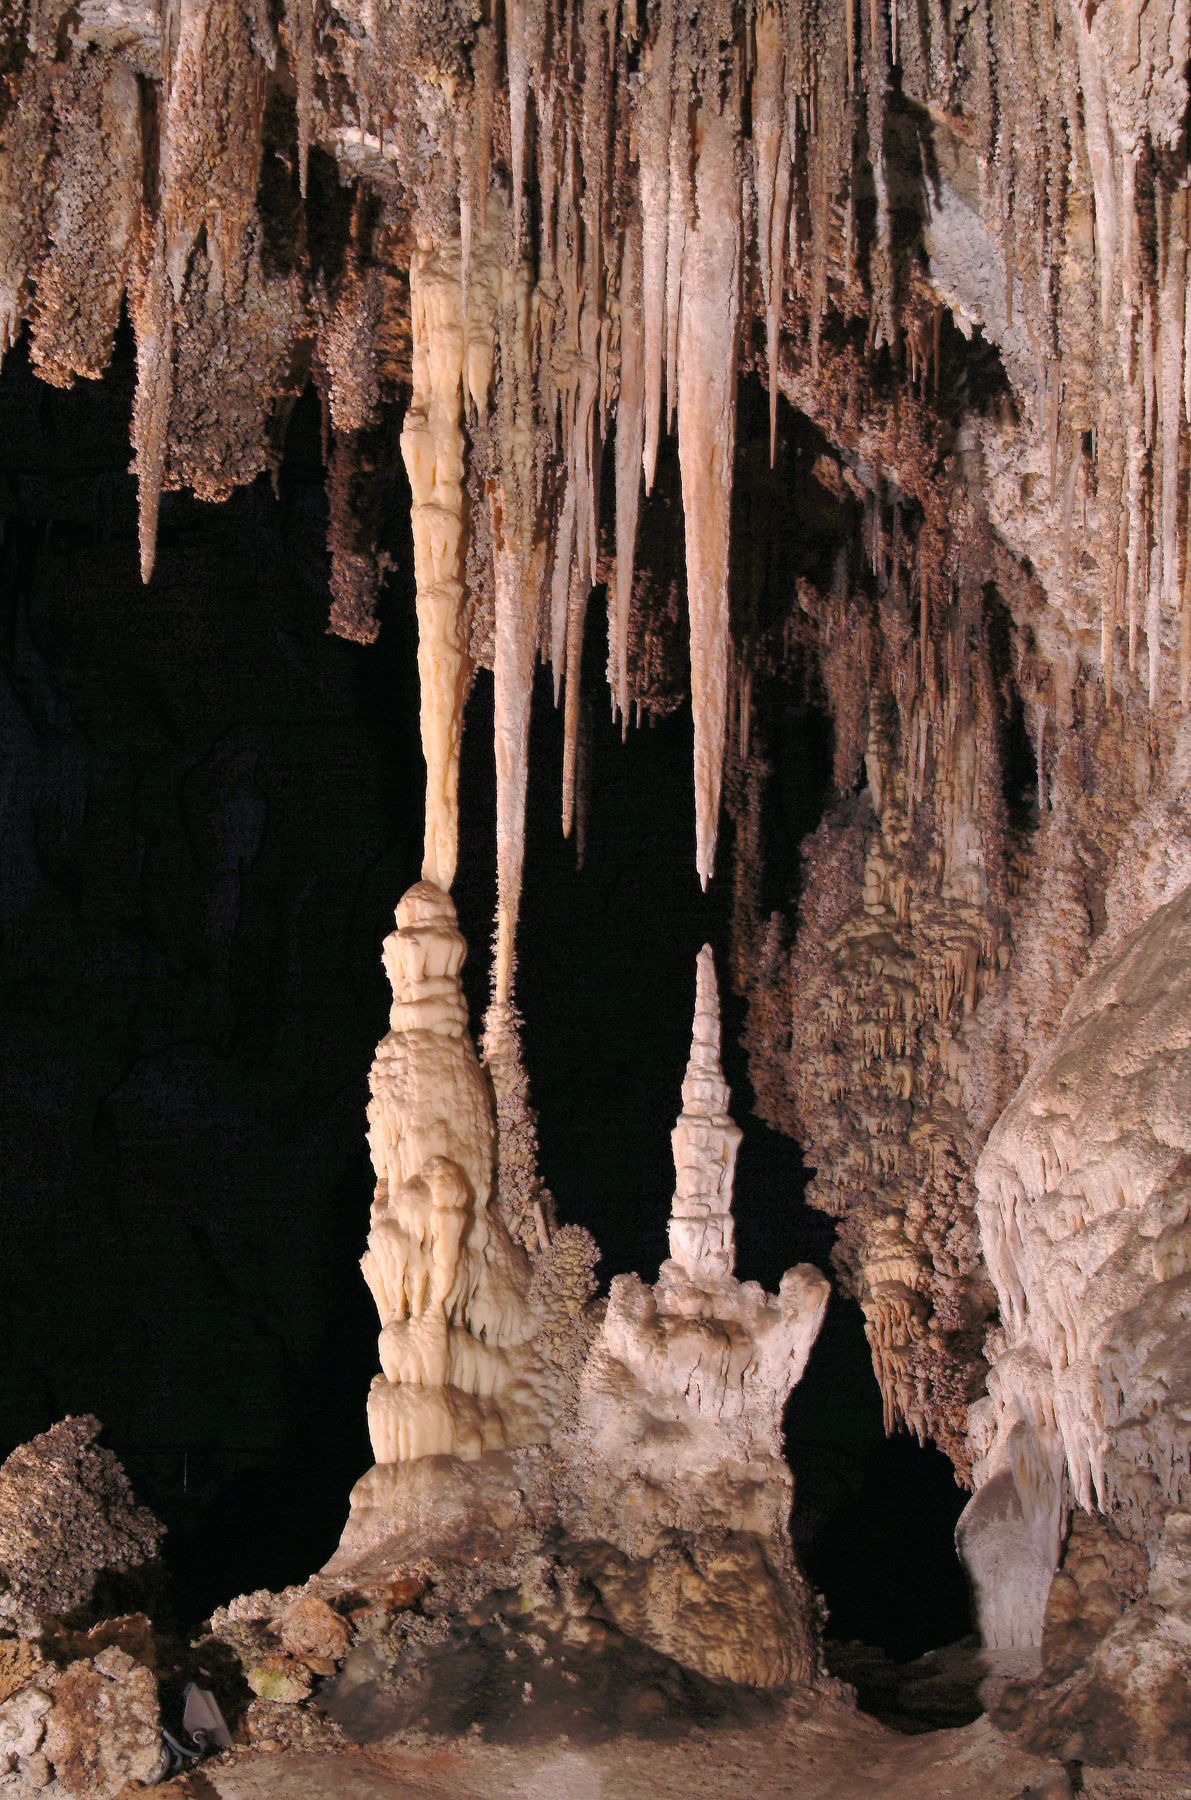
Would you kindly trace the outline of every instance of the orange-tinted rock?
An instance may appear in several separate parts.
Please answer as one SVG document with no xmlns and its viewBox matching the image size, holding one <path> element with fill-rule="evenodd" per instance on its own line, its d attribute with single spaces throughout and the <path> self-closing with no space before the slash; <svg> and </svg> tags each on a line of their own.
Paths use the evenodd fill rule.
<svg viewBox="0 0 1191 1800">
<path fill-rule="evenodd" d="M 280 1635 L 283 1648 L 292 1655 L 310 1663 L 312 1658 L 333 1663 L 346 1653 L 350 1632 L 346 1622 L 326 1601 L 308 1594 L 285 1612 L 280 1621 Z M 331 1671 L 319 1670 L 323 1674 Z"/>
</svg>

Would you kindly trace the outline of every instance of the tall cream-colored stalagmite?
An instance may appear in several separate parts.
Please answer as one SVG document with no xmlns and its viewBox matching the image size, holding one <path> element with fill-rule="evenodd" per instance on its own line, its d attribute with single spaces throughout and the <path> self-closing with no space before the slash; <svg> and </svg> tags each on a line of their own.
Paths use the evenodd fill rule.
<svg viewBox="0 0 1191 1800">
<path fill-rule="evenodd" d="M 420 723 L 427 778 L 423 878 L 448 891 L 454 880 L 458 846 L 458 779 L 464 703 L 470 663 L 462 632 L 464 541 L 463 512 L 464 439 L 463 434 L 463 388 L 467 345 L 458 250 L 423 244 L 414 253 L 410 274 L 413 344 L 413 394 L 402 432 L 402 453 L 411 484 L 417 614 L 419 631 Z"/>
<path fill-rule="evenodd" d="M 371 1076 L 369 1142 L 377 1179 L 364 1272 L 381 1317 L 381 1371 L 372 1384 L 367 1411 L 374 1453 L 381 1466 L 437 1455 L 471 1457 L 544 1438 L 551 1418 L 549 1384 L 534 1348 L 538 1319 L 528 1304 L 529 1270 L 525 1256 L 489 1205 L 494 1176 L 495 1135 L 489 1094 L 469 1036 L 459 974 L 466 951 L 449 896 L 434 883 L 420 882 L 403 897 L 383 953 L 393 989 L 392 1028 L 378 1048 Z"/>
<path fill-rule="evenodd" d="M 735 433 L 740 274 L 741 192 L 737 120 L 738 96 L 732 94 L 721 112 L 705 102 L 698 122 L 694 220 L 687 233 L 683 265 L 678 342 L 678 428 L 684 514 L 691 651 L 691 688 L 694 734 L 697 869 L 704 888 L 713 873 L 725 756 L 729 660 L 729 546 Z"/>
</svg>

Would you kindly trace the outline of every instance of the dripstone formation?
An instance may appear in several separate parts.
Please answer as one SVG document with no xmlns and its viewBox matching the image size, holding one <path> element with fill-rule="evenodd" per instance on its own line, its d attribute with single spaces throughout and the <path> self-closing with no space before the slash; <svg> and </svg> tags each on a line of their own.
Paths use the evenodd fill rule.
<svg viewBox="0 0 1191 1800">
<path fill-rule="evenodd" d="M 795 1566 L 786 1527 L 795 1495 L 781 1440 L 782 1412 L 821 1328 L 830 1288 L 808 1264 L 786 1272 L 777 1297 L 736 1279 L 731 1191 L 741 1132 L 728 1113 L 728 1090 L 719 1067 L 720 1017 L 712 952 L 705 946 L 698 959 L 694 1033 L 680 1116 L 673 1135 L 677 1181 L 669 1225 L 671 1254 L 652 1289 L 633 1275 L 614 1278 L 603 1323 L 580 1382 L 576 1449 L 583 1474 L 569 1508 L 573 1529 L 596 1535 L 621 1551 L 600 1586 L 612 1617 L 636 1635 L 712 1674 L 765 1686 L 808 1680 L 814 1669 L 813 1606 Z"/>
<path fill-rule="evenodd" d="M 481 1603 L 458 1571 L 505 1557 L 507 1582 L 590 1649 L 609 1632 L 712 1680 L 798 1683 L 814 1669 L 812 1608 L 791 1558 L 780 1415 L 823 1316 L 820 1278 L 792 1270 L 774 1297 L 735 1279 L 731 1198 L 738 1133 L 727 1113 L 712 962 L 702 958 L 667 1260 L 654 1287 L 626 1275 L 598 1302 L 583 1222 L 560 1222 L 538 1165 L 517 998 L 535 664 L 546 662 L 562 717 L 561 828 L 585 844 L 593 609 L 606 609 L 608 697 L 623 732 L 690 703 L 695 872 L 731 882 L 730 971 L 759 1113 L 803 1147 L 813 1203 L 837 1221 L 837 1278 L 861 1309 L 886 1425 L 941 1448 L 972 1497 L 959 1534 L 987 1647 L 1040 1654 L 1041 1682 L 1002 1699 L 1002 1723 L 1068 1756 L 1175 1763 L 1187 1755 L 1189 1458 L 1185 1283 L 1191 1279 L 1188 894 L 1191 889 L 1191 309 L 1190 16 L 1185 1 L 975 0 L 967 7 L 826 0 L 478 0 L 163 1 L 11 0 L 0 22 L 0 351 L 25 333 L 36 373 L 60 387 L 102 376 L 126 312 L 137 353 L 132 432 L 143 578 L 152 581 L 163 494 L 182 487 L 211 502 L 282 468 L 292 401 L 312 385 L 324 416 L 332 630 L 365 645 L 386 628 L 392 549 L 378 522 L 398 462 L 407 474 L 426 797 L 422 872 L 386 945 L 394 1014 L 373 1068 L 370 1132 L 377 1183 L 364 1269 L 382 1324 L 368 1419 L 377 1464 L 359 1483 L 327 1592 L 434 1561 L 448 1609 Z M 482 1065 L 467 1031 L 454 905 L 464 707 L 492 676 L 497 912 Z M 794 710 L 830 720 L 831 792 L 807 835 L 788 843 L 783 727 Z M 229 1620 L 246 1657 L 274 1655 L 272 1597 Z"/>
<path fill-rule="evenodd" d="M 448 895 L 425 880 L 403 897 L 384 955 L 394 992 L 391 1026 L 373 1066 L 369 1134 L 378 1182 L 364 1270 L 381 1315 L 380 1374 L 367 1404 L 376 1466 L 357 1483 L 343 1540 L 325 1575 L 336 1582 L 378 1580 L 396 1566 L 423 1576 L 429 1558 L 440 1590 L 451 1585 L 442 1568 L 546 1554 L 598 1598 L 612 1628 L 706 1677 L 765 1687 L 808 1681 L 817 1666 L 814 1601 L 794 1563 L 788 1528 L 794 1485 L 781 1452 L 781 1415 L 822 1324 L 829 1284 L 806 1264 L 788 1272 L 776 1297 L 734 1279 L 732 1189 L 739 1138 L 721 1071 L 718 994 L 710 948 L 699 955 L 694 1035 L 674 1141 L 677 1184 L 670 1224 L 672 1252 L 652 1290 L 633 1277 L 617 1277 L 601 1319 L 591 1308 L 590 1263 L 561 1232 L 529 1254 L 509 1236 L 495 1191 L 493 1108 L 469 1036 L 459 977 L 465 949 Z"/>
</svg>

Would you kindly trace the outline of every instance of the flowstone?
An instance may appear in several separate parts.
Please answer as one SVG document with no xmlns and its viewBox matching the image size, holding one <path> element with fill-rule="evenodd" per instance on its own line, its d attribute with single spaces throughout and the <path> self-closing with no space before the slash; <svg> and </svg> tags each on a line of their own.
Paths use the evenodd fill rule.
<svg viewBox="0 0 1191 1800">
<path fill-rule="evenodd" d="M 977 1170 L 982 1244 L 999 1294 L 1002 1327 L 993 1340 L 988 1397 L 971 1410 L 976 1490 L 959 1526 L 959 1544 L 972 1578 L 983 1635 L 991 1646 L 1042 1644 L 1050 1690 L 1018 1702 L 1015 1717 L 1031 1744 L 1098 1759 L 1182 1763 L 1191 1751 L 1186 1722 L 1191 1713 L 1191 1355 L 1191 887 L 1163 905 L 1075 989 L 1052 1047 L 1038 1062 L 991 1133 Z M 1090 1636 L 1083 1629 L 1095 1616 L 1103 1628 Z"/>
</svg>

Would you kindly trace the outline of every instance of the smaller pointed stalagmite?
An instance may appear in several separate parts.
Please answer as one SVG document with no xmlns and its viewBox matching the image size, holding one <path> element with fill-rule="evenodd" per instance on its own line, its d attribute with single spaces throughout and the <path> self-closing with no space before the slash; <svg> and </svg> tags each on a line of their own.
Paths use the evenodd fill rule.
<svg viewBox="0 0 1191 1800">
<path fill-rule="evenodd" d="M 736 1159 L 743 1132 L 728 1113 L 730 1094 L 720 1066 L 721 1034 L 718 990 L 712 950 L 705 944 L 697 959 L 696 1002 L 691 1052 L 682 1089 L 683 1108 L 671 1136 L 677 1177 L 669 1225 L 670 1255 L 691 1280 L 701 1285 L 733 1277 L 735 1265 L 734 1225 L 731 1210 Z"/>
<path fill-rule="evenodd" d="M 611 1548 L 602 1565 L 589 1574 L 616 1625 L 709 1677 L 772 1687 L 807 1679 L 814 1663 L 812 1609 L 788 1539 L 793 1480 L 782 1455 L 781 1422 L 787 1397 L 802 1375 L 825 1314 L 829 1285 L 819 1272 L 805 1263 L 784 1273 L 776 1296 L 734 1278 L 733 1182 L 741 1132 L 728 1113 L 729 1093 L 720 1064 L 720 1017 L 713 953 L 706 945 L 698 957 L 693 1042 L 682 1090 L 683 1107 L 672 1136 L 677 1177 L 669 1227 L 671 1253 L 652 1288 L 634 1274 L 614 1277 L 604 1319 L 580 1380 L 578 1426 L 585 1464 L 572 1501 L 575 1525 Z"/>
</svg>

